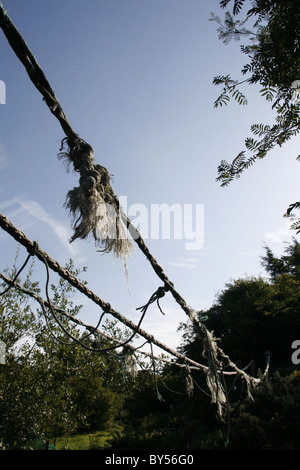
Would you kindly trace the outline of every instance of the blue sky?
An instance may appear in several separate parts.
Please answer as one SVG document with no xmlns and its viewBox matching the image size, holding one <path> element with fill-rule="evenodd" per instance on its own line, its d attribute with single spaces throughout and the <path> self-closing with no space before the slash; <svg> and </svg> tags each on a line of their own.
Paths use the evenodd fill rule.
<svg viewBox="0 0 300 470">
<path fill-rule="evenodd" d="M 273 123 L 274 116 L 267 103 L 260 97 L 257 89 L 245 89 L 249 103 L 245 108 L 234 103 L 219 109 L 212 108 L 220 89 L 211 84 L 214 76 L 228 73 L 237 78 L 245 60 L 236 44 L 225 46 L 218 40 L 215 23 L 209 22 L 211 11 L 223 16 L 218 1 L 182 0 L 50 0 L 4 0 L 4 7 L 26 41 L 46 75 L 74 130 L 94 148 L 96 161 L 106 167 L 113 176 L 115 193 L 127 198 L 128 207 L 138 203 L 149 209 L 155 204 L 204 205 L 204 244 L 200 250 L 186 250 L 186 240 L 146 239 L 148 246 L 188 304 L 196 310 L 209 308 L 227 281 L 241 277 L 264 274 L 259 258 L 264 252 L 264 243 L 280 255 L 294 234 L 282 216 L 289 204 L 298 200 L 299 165 L 297 161 L 299 137 L 278 149 L 244 173 L 241 179 L 222 189 L 215 180 L 221 159 L 231 161 L 240 151 L 253 123 Z M 0 211 L 63 266 L 72 257 L 76 266 L 89 268 L 82 276 L 97 294 L 130 319 L 137 322 L 140 314 L 135 309 L 145 304 L 161 283 L 145 258 L 136 247 L 128 262 L 128 283 L 121 263 L 112 256 L 97 254 L 93 240 L 70 243 L 71 221 L 63 205 L 67 192 L 78 184 L 77 175 L 68 172 L 57 158 L 63 133 L 59 124 L 51 114 L 1 32 L 0 39 L 0 79 L 6 83 L 6 104 L 0 104 Z M 176 333 L 177 325 L 188 320 L 169 294 L 161 302 L 165 317 L 154 306 L 150 308 L 142 327 L 174 348 L 180 343 L 180 334 Z M 0 233 L 1 269 L 12 264 L 17 246 L 8 235 Z M 84 305 L 80 318 L 95 325 L 100 311 L 76 293 L 75 300 Z M 36 261 L 34 275 L 44 285 L 45 275 Z M 26 250 L 22 248 L 19 263 L 25 259 Z"/>
</svg>

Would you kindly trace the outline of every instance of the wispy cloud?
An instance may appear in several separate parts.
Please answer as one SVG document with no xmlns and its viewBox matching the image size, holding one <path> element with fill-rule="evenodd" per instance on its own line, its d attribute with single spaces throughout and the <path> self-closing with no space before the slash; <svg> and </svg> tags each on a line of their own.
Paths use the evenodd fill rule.
<svg viewBox="0 0 300 470">
<path fill-rule="evenodd" d="M 178 332 L 178 328 L 181 322 L 187 322 L 188 319 L 185 313 L 179 308 L 175 308 L 162 305 L 161 306 L 165 315 L 163 317 L 159 311 L 155 316 L 153 311 L 153 318 L 149 319 L 145 318 L 143 325 L 143 328 L 151 334 L 157 339 L 164 342 L 164 343 L 173 348 L 176 349 L 182 337 L 182 333 Z M 161 354 L 163 351 L 157 348 L 157 353 Z"/>
<path fill-rule="evenodd" d="M 35 201 L 31 200 L 26 200 L 24 201 L 19 201 L 21 207 L 25 209 L 27 212 L 40 221 L 48 225 L 49 227 L 63 245 L 68 248 L 68 250 L 74 253 L 74 249 L 72 245 L 70 245 L 69 240 L 69 234 L 65 226 L 50 215 L 46 212 L 40 204 Z"/>
<path fill-rule="evenodd" d="M 0 141 L 0 171 L 4 169 L 8 164 L 8 160 L 6 150 L 3 144 Z"/>
<path fill-rule="evenodd" d="M 248 250 L 243 250 L 240 252 L 240 256 L 243 258 L 258 258 L 260 253 L 260 252 L 257 248 L 253 248 Z"/>
<path fill-rule="evenodd" d="M 73 255 L 77 252 L 75 247 L 69 243 L 69 233 L 65 226 L 48 213 L 38 202 L 25 198 L 15 197 L 0 204 L 0 209 L 11 209 L 10 213 L 10 217 L 16 216 L 22 218 L 22 216 L 26 215 L 26 223 L 27 227 L 32 225 L 38 221 L 46 225 L 57 238 L 62 245 Z M 30 215 L 30 220 L 28 217 Z"/>
<path fill-rule="evenodd" d="M 291 228 L 290 228 L 293 222 L 292 220 L 286 220 L 283 226 L 274 231 L 266 232 L 264 235 L 264 239 L 274 243 L 281 243 L 292 237 L 293 235 Z"/>
<path fill-rule="evenodd" d="M 174 267 L 182 268 L 187 269 L 196 269 L 199 265 L 199 259 L 195 257 L 186 257 L 188 258 L 181 260 L 183 261 L 178 261 L 170 262 L 170 265 Z"/>
<path fill-rule="evenodd" d="M 182 257 L 176 261 L 172 261 L 168 264 L 171 266 L 180 268 L 185 269 L 195 269 L 202 265 L 201 264 L 203 260 L 203 256 L 205 256 L 209 255 L 211 248 L 211 247 L 206 246 L 200 250 L 192 251 L 190 251 L 188 256 L 184 257 Z"/>
</svg>

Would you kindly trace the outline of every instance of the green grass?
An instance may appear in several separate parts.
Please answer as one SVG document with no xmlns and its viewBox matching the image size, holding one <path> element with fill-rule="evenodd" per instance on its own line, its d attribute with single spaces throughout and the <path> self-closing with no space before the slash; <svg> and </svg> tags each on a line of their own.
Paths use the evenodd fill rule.
<svg viewBox="0 0 300 470">
<path fill-rule="evenodd" d="M 117 431 L 120 432 L 120 427 L 115 429 L 111 429 L 107 431 L 99 431 L 94 433 L 79 435 L 58 437 L 56 440 L 56 444 L 55 446 L 57 450 L 80 450 L 103 449 L 109 447 L 109 442 L 114 436 Z"/>
</svg>

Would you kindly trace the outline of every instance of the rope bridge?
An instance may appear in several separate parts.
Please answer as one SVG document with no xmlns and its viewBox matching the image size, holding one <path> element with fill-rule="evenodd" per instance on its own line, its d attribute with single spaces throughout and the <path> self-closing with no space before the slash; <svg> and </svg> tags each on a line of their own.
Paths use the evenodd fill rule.
<svg viewBox="0 0 300 470">
<path fill-rule="evenodd" d="M 10 45 L 25 68 L 29 77 L 42 96 L 50 111 L 59 122 L 65 135 L 63 139 L 58 157 L 64 159 L 79 175 L 79 186 L 69 191 L 66 197 L 65 205 L 72 216 L 73 233 L 70 243 L 78 238 L 84 240 L 91 234 L 102 252 L 112 252 L 126 263 L 134 242 L 146 257 L 158 277 L 163 283 L 144 306 L 139 308 L 142 314 L 137 325 L 103 300 L 72 274 L 64 268 L 10 222 L 4 215 L 0 214 L 0 227 L 27 249 L 29 254 L 25 264 L 31 256 L 36 256 L 46 267 L 48 284 L 49 280 L 49 269 L 54 271 L 102 309 L 103 314 L 110 314 L 134 332 L 125 342 L 119 344 L 111 337 L 112 346 L 103 350 L 94 351 L 103 353 L 120 347 L 127 348 L 133 354 L 134 348 L 129 344 L 136 334 L 145 338 L 152 348 L 153 344 L 180 360 L 179 366 L 204 370 L 212 402 L 217 403 L 220 414 L 227 402 L 226 391 L 222 383 L 223 375 L 240 375 L 246 382 L 249 396 L 251 397 L 251 391 L 263 380 L 247 375 L 246 371 L 237 367 L 217 344 L 212 334 L 199 319 L 195 311 L 187 305 L 146 245 L 141 235 L 124 213 L 112 188 L 110 175 L 107 169 L 95 161 L 93 148 L 77 135 L 69 123 L 65 114 L 42 70 L 22 37 L 0 4 L 0 25 Z M 197 329 L 203 348 L 203 355 L 208 365 L 200 364 L 162 343 L 140 327 L 149 306 L 156 301 L 159 308 L 159 299 L 169 292 Z M 46 288 L 47 300 L 43 300 L 31 292 L 25 292 L 37 300 L 42 307 L 47 306 L 60 327 L 64 330 L 56 314 L 57 309 L 51 302 Z M 17 283 L 1 274 L 1 278 L 11 287 L 22 289 Z M 96 328 L 85 325 L 79 320 L 69 316 L 69 320 L 85 326 L 90 331 L 103 333 Z M 233 371 L 225 371 L 229 366 Z M 76 338 L 71 339 L 78 342 Z"/>
</svg>

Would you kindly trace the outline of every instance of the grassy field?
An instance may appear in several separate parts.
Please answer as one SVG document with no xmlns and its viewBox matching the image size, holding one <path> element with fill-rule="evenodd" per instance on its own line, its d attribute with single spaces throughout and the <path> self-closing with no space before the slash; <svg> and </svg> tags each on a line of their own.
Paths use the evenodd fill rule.
<svg viewBox="0 0 300 470">
<path fill-rule="evenodd" d="M 114 432 L 120 432 L 120 428 L 116 428 L 115 430 L 101 431 L 95 433 L 73 436 L 65 436 L 57 438 L 55 446 L 56 450 L 82 450 L 103 449 L 108 448 L 109 442 L 114 436 Z"/>
</svg>

